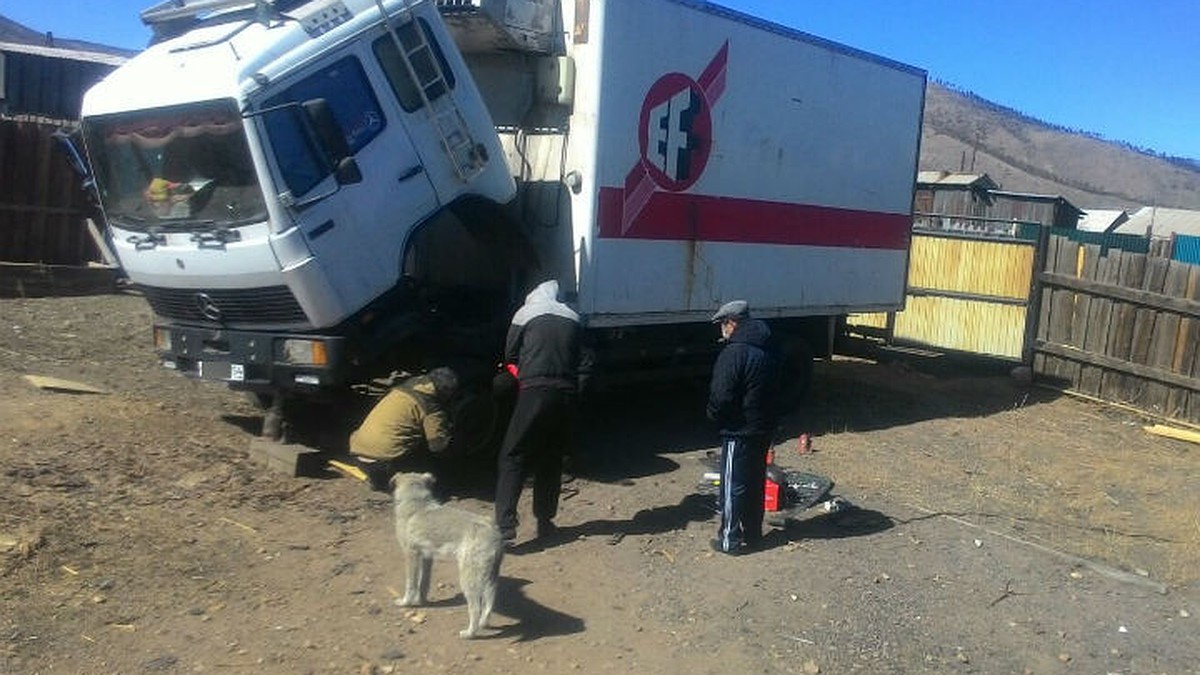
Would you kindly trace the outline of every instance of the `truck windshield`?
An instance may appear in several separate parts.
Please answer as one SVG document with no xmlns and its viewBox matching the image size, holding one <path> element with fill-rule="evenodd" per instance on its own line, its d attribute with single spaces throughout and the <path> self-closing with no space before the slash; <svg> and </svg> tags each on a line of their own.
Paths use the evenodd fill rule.
<svg viewBox="0 0 1200 675">
<path fill-rule="evenodd" d="M 242 119 L 232 99 L 85 118 L 83 125 L 86 144 L 106 216 L 115 225 L 131 230 L 164 229 L 226 228 L 264 220 L 265 214 L 264 200 L 250 156 Z"/>
</svg>

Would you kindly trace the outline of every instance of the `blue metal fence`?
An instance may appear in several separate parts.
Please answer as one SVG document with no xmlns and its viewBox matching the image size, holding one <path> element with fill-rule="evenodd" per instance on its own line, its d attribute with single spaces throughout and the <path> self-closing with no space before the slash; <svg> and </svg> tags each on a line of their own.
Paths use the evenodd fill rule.
<svg viewBox="0 0 1200 675">
<path fill-rule="evenodd" d="M 1174 250 L 1172 256 L 1174 260 L 1189 264 L 1200 265 L 1200 236 L 1184 235 L 1176 234 L 1174 244 Z"/>
</svg>

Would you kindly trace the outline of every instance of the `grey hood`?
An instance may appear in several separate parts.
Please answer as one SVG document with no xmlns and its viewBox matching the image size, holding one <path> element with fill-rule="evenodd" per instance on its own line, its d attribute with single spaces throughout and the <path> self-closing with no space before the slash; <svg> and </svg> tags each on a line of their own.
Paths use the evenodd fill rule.
<svg viewBox="0 0 1200 675">
<path fill-rule="evenodd" d="M 546 315 L 553 315 L 562 317 L 576 322 L 580 321 L 579 315 L 566 304 L 558 300 L 559 286 L 557 280 L 550 280 L 541 283 L 526 296 L 525 304 L 517 311 L 512 320 L 512 324 L 521 326 L 537 316 Z"/>
</svg>

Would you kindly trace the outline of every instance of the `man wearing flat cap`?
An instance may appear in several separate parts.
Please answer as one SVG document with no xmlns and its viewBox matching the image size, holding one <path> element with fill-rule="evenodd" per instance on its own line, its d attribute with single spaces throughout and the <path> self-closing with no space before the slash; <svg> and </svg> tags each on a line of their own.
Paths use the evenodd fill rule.
<svg viewBox="0 0 1200 675">
<path fill-rule="evenodd" d="M 761 543 L 767 456 L 776 423 L 781 377 L 780 359 L 770 346 L 771 331 L 764 322 L 751 317 L 748 302 L 735 299 L 721 306 L 711 318 L 712 323 L 719 324 L 724 347 L 714 363 L 706 411 L 707 417 L 719 425 L 722 444 L 719 493 L 720 525 L 716 539 L 710 544 L 715 551 L 731 555 L 738 555 L 755 549 Z"/>
</svg>

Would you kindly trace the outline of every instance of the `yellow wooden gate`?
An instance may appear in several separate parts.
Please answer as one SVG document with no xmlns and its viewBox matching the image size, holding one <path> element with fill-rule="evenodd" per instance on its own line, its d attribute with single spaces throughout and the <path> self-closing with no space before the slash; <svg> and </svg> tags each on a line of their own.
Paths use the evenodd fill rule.
<svg viewBox="0 0 1200 675">
<path fill-rule="evenodd" d="M 896 313 L 851 315 L 848 321 L 852 333 L 856 327 L 885 331 L 892 342 L 1027 361 L 1036 329 L 1037 315 L 1030 310 L 1040 257 L 1039 242 L 947 232 L 913 231 L 905 310 Z"/>
</svg>

